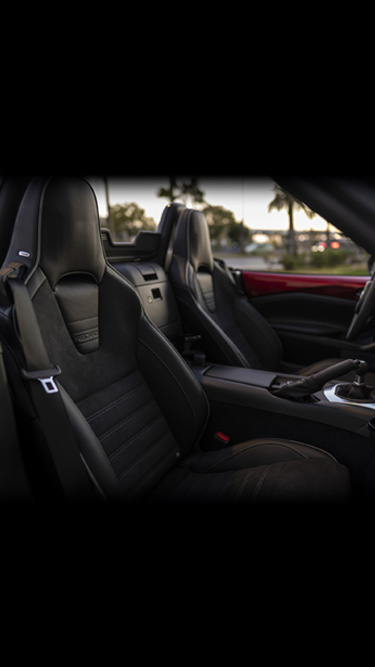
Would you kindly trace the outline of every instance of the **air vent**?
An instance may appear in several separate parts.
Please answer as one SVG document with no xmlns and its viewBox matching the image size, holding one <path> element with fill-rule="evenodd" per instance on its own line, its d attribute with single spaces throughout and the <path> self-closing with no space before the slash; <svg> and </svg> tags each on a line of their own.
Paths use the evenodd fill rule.
<svg viewBox="0 0 375 667">
<path fill-rule="evenodd" d="M 143 277 L 145 281 L 150 281 L 159 279 L 156 273 L 157 272 L 144 273 L 142 272 Z"/>
</svg>

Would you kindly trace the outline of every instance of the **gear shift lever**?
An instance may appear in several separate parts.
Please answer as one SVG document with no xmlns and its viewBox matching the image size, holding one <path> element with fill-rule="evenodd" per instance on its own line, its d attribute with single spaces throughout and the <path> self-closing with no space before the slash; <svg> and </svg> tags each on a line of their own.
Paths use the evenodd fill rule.
<svg viewBox="0 0 375 667">
<path fill-rule="evenodd" d="M 360 360 L 347 359 L 309 376 L 304 376 L 297 380 L 288 382 L 275 390 L 273 395 L 283 398 L 287 398 L 293 400 L 298 400 L 307 396 L 311 396 L 315 392 L 323 388 L 324 384 L 342 376 L 354 370 L 358 375 L 358 370 L 364 362 Z M 366 363 L 366 368 L 365 373 L 368 367 Z M 345 386 L 351 387 L 351 384 Z"/>
<path fill-rule="evenodd" d="M 369 367 L 366 361 L 360 361 L 359 365 L 356 370 L 355 378 L 352 384 L 348 383 L 339 385 L 337 389 L 337 395 L 343 398 L 348 398 L 360 400 L 365 400 L 369 398 L 369 393 L 372 388 L 370 390 L 366 385 L 364 379 L 365 374 L 369 371 Z"/>
<path fill-rule="evenodd" d="M 364 379 L 365 374 L 367 373 L 369 368 L 367 363 L 365 361 L 361 361 L 356 373 L 355 378 L 350 391 L 348 395 L 352 398 L 358 398 L 362 399 L 366 398 L 366 385 Z"/>
</svg>

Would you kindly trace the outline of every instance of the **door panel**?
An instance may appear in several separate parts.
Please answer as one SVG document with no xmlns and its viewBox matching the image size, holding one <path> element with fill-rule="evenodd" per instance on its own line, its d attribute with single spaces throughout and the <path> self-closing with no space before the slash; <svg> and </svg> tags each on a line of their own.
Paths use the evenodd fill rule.
<svg viewBox="0 0 375 667">
<path fill-rule="evenodd" d="M 290 293 L 258 297 L 250 301 L 268 321 L 280 337 L 284 350 L 283 359 L 287 362 L 305 366 L 325 358 L 335 358 L 341 356 L 340 340 L 344 339 L 353 314 L 354 301 L 349 299 L 341 299 L 334 297 L 305 293 Z"/>
<path fill-rule="evenodd" d="M 260 296 L 250 300 L 252 304 L 269 322 L 274 328 L 285 331 L 289 330 L 296 332 L 318 335 L 333 336 L 337 337 L 346 333 L 354 312 L 354 304 L 352 300 L 306 293 L 289 293 L 265 296 Z"/>
<path fill-rule="evenodd" d="M 300 365 L 308 365 L 324 358 L 340 357 L 341 353 L 340 340 L 344 339 L 353 315 L 354 307 L 359 293 L 368 279 L 366 276 L 333 276 L 261 273 L 243 271 L 244 289 L 251 303 L 269 322 L 277 332 L 283 345 L 285 362 Z"/>
<path fill-rule="evenodd" d="M 349 276 L 315 275 L 274 273 L 243 271 L 243 281 L 245 291 L 250 298 L 265 295 L 289 292 L 298 292 L 318 294 L 334 297 L 357 300 L 358 294 L 370 277 L 364 276 Z"/>
</svg>

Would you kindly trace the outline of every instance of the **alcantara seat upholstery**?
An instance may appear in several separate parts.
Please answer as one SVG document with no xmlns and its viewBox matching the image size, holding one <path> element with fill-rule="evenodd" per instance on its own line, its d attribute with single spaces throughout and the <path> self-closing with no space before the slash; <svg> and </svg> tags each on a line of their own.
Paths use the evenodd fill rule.
<svg viewBox="0 0 375 667">
<path fill-rule="evenodd" d="M 219 451 L 201 452 L 198 444 L 209 416 L 209 403 L 198 381 L 174 347 L 145 316 L 136 289 L 106 261 L 102 247 L 96 198 L 89 184 L 81 177 L 33 178 L 20 205 L 5 265 L 20 261 L 24 263 L 23 282 L 27 287 L 51 363 L 62 368 L 57 383 L 84 462 L 101 493 L 113 503 L 191 504 L 200 503 L 245 504 L 275 502 L 341 502 L 350 499 L 350 477 L 347 469 L 326 452 L 302 443 L 274 438 L 250 440 Z M 43 480 L 43 468 L 38 466 L 45 450 L 35 445 L 43 440 L 43 424 L 37 416 L 31 397 L 19 373 L 24 363 L 11 307 L 3 304 L 0 309 L 0 331 L 8 374 L 21 426 L 22 435 L 27 441 L 29 464 L 35 475 Z"/>
<path fill-rule="evenodd" d="M 207 221 L 203 213 L 193 209 L 185 209 L 179 217 L 175 231 L 173 255 L 169 276 L 184 325 L 189 331 L 201 334 L 207 356 L 212 361 L 237 366 L 276 371 L 280 368 L 283 351 L 281 342 L 275 331 L 263 316 L 250 303 L 237 287 L 228 269 L 215 261 L 212 254 Z M 335 363 L 340 360 L 333 358 L 320 361 L 298 371 L 302 375 L 309 375 Z"/>
</svg>

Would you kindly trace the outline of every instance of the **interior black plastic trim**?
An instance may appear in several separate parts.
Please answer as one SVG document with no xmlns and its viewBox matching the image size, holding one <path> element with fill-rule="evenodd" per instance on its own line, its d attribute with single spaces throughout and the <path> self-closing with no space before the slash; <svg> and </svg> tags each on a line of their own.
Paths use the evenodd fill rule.
<svg viewBox="0 0 375 667">
<path fill-rule="evenodd" d="M 270 387 L 277 377 L 278 374 L 267 371 L 219 365 L 213 365 L 205 373 L 206 376 L 227 380 L 234 382 L 243 383 L 266 388 Z"/>
<path fill-rule="evenodd" d="M 109 261 L 114 264 L 117 262 L 125 261 L 148 260 L 156 257 L 159 248 L 161 237 L 160 233 L 141 230 L 137 235 L 133 243 L 121 242 L 114 242 L 111 236 L 110 230 L 102 227 L 101 231 L 103 244 L 105 252 Z"/>
</svg>

